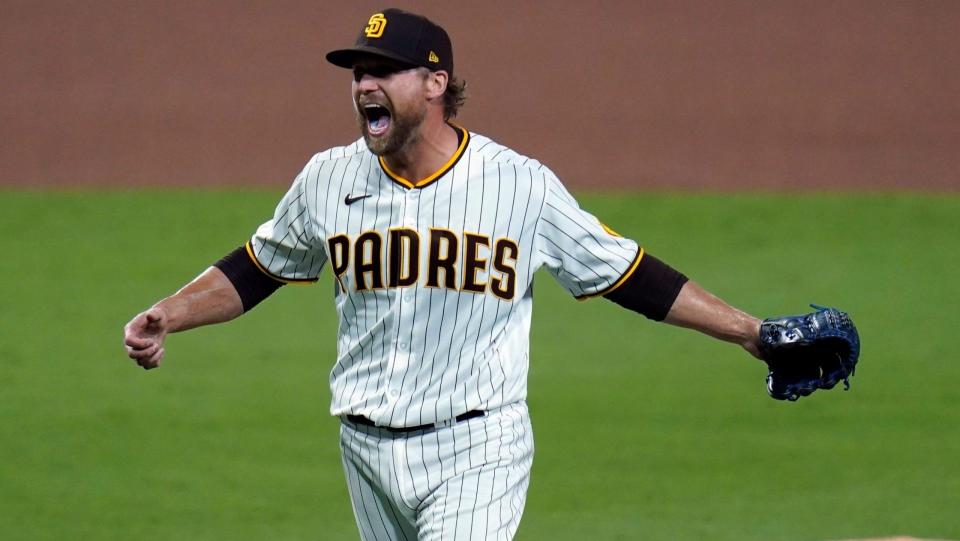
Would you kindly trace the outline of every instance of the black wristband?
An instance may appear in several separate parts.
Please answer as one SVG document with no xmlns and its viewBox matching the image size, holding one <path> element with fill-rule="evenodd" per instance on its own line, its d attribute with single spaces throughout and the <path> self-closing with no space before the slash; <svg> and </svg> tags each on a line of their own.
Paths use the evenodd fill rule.
<svg viewBox="0 0 960 541">
<path fill-rule="evenodd" d="M 626 308 L 642 314 L 648 318 L 657 321 L 665 319 L 684 284 L 688 281 L 687 277 L 648 253 L 644 253 L 640 262 L 634 271 L 619 287 L 604 295 L 604 297 Z"/>
<path fill-rule="evenodd" d="M 254 307 L 284 284 L 261 271 L 253 261 L 247 251 L 246 246 L 242 245 L 222 258 L 213 265 L 222 271 L 234 286 L 241 299 L 244 312 L 248 311 Z"/>
</svg>

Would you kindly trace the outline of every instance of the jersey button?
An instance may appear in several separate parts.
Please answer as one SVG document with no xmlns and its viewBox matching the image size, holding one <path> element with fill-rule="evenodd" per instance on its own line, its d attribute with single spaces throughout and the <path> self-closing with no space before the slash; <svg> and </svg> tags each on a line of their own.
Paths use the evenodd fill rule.
<svg viewBox="0 0 960 541">
<path fill-rule="evenodd" d="M 400 349 L 405 351 L 407 348 L 407 344 L 404 342 L 400 342 L 398 345 Z"/>
<path fill-rule="evenodd" d="M 390 389 L 389 394 L 392 398 L 397 398 L 399 395 L 399 391 L 396 389 Z"/>
</svg>

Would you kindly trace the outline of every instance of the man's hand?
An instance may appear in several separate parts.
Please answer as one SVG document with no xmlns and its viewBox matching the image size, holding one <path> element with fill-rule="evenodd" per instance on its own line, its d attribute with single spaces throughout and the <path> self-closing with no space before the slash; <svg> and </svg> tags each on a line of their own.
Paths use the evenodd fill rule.
<svg viewBox="0 0 960 541">
<path fill-rule="evenodd" d="M 753 339 L 755 338 L 751 337 L 741 343 L 741 346 L 749 353 L 754 357 L 761 360 L 763 359 L 760 350 L 759 338 Z"/>
<path fill-rule="evenodd" d="M 167 316 L 163 309 L 155 306 L 133 318 L 124 328 L 124 343 L 129 357 L 146 370 L 158 367 L 164 356 L 164 342 L 169 330 L 169 324 Z"/>
<path fill-rule="evenodd" d="M 124 328 L 124 342 L 128 356 L 146 370 L 158 367 L 164 355 L 164 342 L 167 335 L 201 326 L 225 322 L 241 315 L 244 311 L 241 299 L 232 283 L 221 270 L 215 267 L 210 267 L 191 282 L 178 291 L 132 319 Z"/>
</svg>

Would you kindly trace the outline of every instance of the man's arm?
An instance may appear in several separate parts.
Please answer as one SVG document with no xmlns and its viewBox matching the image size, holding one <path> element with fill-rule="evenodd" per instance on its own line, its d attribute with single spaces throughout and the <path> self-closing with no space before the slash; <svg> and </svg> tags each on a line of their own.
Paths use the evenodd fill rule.
<svg viewBox="0 0 960 541">
<path fill-rule="evenodd" d="M 124 342 L 128 355 L 139 365 L 145 369 L 157 368 L 164 357 L 164 342 L 167 334 L 231 320 L 245 312 L 241 298 L 233 284 L 218 267 L 210 267 L 195 279 L 174 294 L 162 300 L 133 318 L 124 328 Z"/>
<path fill-rule="evenodd" d="M 651 319 L 699 331 L 713 337 L 740 345 L 754 356 L 759 358 L 759 338 L 760 320 L 732 307 L 651 254 L 640 252 L 640 260 L 633 272 L 620 281 L 618 287 L 603 296 L 624 307 L 642 314 Z"/>
<path fill-rule="evenodd" d="M 663 321 L 673 325 L 693 329 L 722 340 L 738 344 L 755 357 L 760 358 L 759 345 L 759 332 L 761 320 L 731 306 L 707 291 L 693 281 L 687 281 L 682 287 L 666 317 Z"/>
</svg>

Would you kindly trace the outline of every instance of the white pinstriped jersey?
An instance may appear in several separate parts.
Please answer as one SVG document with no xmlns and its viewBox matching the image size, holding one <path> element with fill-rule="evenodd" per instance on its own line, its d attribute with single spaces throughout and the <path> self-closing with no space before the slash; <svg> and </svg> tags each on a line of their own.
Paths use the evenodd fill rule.
<svg viewBox="0 0 960 541">
<path fill-rule="evenodd" d="M 598 295 L 616 288 L 636 267 L 644 253 L 634 241 L 616 235 L 579 206 L 548 168 L 483 136 L 460 129 L 460 145 L 456 153 L 441 170 L 416 184 L 397 176 L 359 141 L 314 155 L 277 207 L 274 217 L 259 228 L 246 247 L 260 269 L 283 281 L 313 281 L 329 262 L 335 281 L 335 303 L 339 317 L 338 356 L 330 376 L 333 415 L 360 414 L 383 426 L 407 427 L 442 421 L 471 410 L 491 410 L 526 398 L 534 271 L 544 266 L 577 298 Z"/>
</svg>

